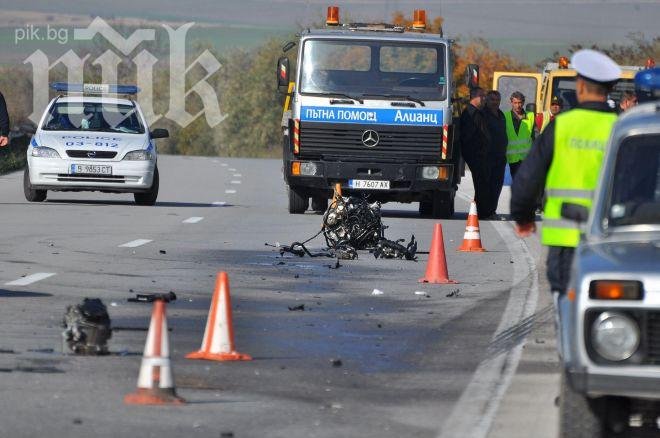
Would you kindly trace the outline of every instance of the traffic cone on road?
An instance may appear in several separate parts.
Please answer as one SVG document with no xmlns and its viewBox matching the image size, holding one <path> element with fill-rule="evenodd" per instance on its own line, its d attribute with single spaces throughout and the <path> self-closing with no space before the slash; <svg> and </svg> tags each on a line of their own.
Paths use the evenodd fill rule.
<svg viewBox="0 0 660 438">
<path fill-rule="evenodd" d="M 154 302 L 151 320 L 139 375 L 137 391 L 124 397 L 124 403 L 129 404 L 160 405 L 175 405 L 186 404 L 185 400 L 177 396 L 175 389 L 169 356 L 168 329 L 165 310 L 166 303 L 159 299 Z"/>
<path fill-rule="evenodd" d="M 443 284 L 454 283 L 458 283 L 457 281 L 448 279 L 448 275 L 443 236 L 441 223 L 436 223 L 434 229 L 425 276 L 419 280 L 419 282 L 430 283 L 439 283 Z"/>
<path fill-rule="evenodd" d="M 486 251 L 482 246 L 480 235 L 476 203 L 473 200 L 471 203 L 462 245 L 458 249 L 458 251 L 469 252 L 482 252 Z"/>
<path fill-rule="evenodd" d="M 212 300 L 201 349 L 196 352 L 189 353 L 185 358 L 192 359 L 202 359 L 220 361 L 247 361 L 252 360 L 251 356 L 239 353 L 235 351 L 234 342 L 234 338 L 228 275 L 224 272 L 220 272 L 217 277 L 214 294 Z"/>
</svg>

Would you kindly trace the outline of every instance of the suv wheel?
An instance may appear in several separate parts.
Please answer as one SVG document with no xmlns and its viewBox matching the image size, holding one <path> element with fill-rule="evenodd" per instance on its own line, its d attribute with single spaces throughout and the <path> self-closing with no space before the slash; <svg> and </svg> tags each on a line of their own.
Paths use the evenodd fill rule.
<svg viewBox="0 0 660 438">
<path fill-rule="evenodd" d="M 560 432 L 559 436 L 562 438 L 593 438 L 606 437 L 606 429 L 601 418 L 604 412 L 602 404 L 604 400 L 596 399 L 592 399 L 574 390 L 570 385 L 565 371 L 563 371 L 561 377 L 560 400 Z"/>
<path fill-rule="evenodd" d="M 30 182 L 29 169 L 27 166 L 24 171 L 23 181 L 23 185 L 24 193 L 26 200 L 30 202 L 41 202 L 45 200 L 47 196 L 47 190 L 39 190 L 33 189 Z"/>
<path fill-rule="evenodd" d="M 303 214 L 307 210 L 309 203 L 309 198 L 303 195 L 300 191 L 290 187 L 288 189 L 288 209 L 290 214 Z"/>
<path fill-rule="evenodd" d="M 136 193 L 134 195 L 135 203 L 138 205 L 151 206 L 155 205 L 158 194 L 159 188 L 159 174 L 158 169 L 156 166 L 154 173 L 152 185 L 148 192 Z"/>
</svg>

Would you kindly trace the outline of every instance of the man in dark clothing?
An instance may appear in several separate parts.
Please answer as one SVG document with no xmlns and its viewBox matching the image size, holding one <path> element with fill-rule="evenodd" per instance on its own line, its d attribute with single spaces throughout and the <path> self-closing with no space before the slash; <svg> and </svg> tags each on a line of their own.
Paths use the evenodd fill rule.
<svg viewBox="0 0 660 438">
<path fill-rule="evenodd" d="M 489 175 L 488 158 L 488 152 L 490 139 L 487 125 L 483 111 L 485 99 L 485 92 L 480 86 L 470 90 L 470 100 L 460 117 L 461 153 L 471 172 L 475 191 L 475 199 L 479 218 L 483 219 L 491 215 L 493 209 L 490 205 Z"/>
<path fill-rule="evenodd" d="M 507 163 L 506 156 L 506 152 L 508 140 L 504 113 L 499 108 L 501 100 L 501 94 L 496 90 L 490 90 L 486 96 L 486 108 L 484 112 L 489 130 L 490 136 L 490 144 L 487 162 L 488 162 L 490 170 L 490 190 L 491 194 L 490 203 L 492 210 L 491 215 L 495 215 L 504 181 L 506 167 Z"/>
<path fill-rule="evenodd" d="M 10 124 L 9 117 L 5 100 L 1 92 L 0 95 L 0 147 L 8 146 L 9 142 L 9 138 Z"/>
<path fill-rule="evenodd" d="M 548 197 L 545 207 L 542 235 L 542 243 L 548 246 L 547 274 L 553 294 L 558 295 L 566 292 L 574 253 L 579 241 L 579 224 L 561 217 L 561 207 L 566 202 L 579 204 L 590 208 L 608 138 L 617 116 L 607 103 L 608 92 L 621 73 L 620 68 L 607 55 L 591 50 L 580 50 L 574 54 L 572 63 L 578 74 L 576 85 L 578 106 L 570 111 L 557 115 L 536 140 L 529 154 L 522 163 L 512 183 L 511 216 L 516 223 L 515 230 L 519 237 L 527 237 L 536 231 L 535 221 L 535 211 L 538 197 L 545 185 Z"/>
</svg>

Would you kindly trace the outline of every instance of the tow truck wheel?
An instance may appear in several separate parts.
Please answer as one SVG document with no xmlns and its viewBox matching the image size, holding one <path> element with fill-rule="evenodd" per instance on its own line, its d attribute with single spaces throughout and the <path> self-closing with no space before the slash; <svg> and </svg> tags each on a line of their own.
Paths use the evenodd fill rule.
<svg viewBox="0 0 660 438">
<path fill-rule="evenodd" d="M 316 214 L 323 214 L 327 210 L 328 204 L 328 198 L 324 195 L 320 195 L 316 196 L 313 196 L 311 201 L 312 209 Z"/>
<path fill-rule="evenodd" d="M 156 166 L 154 173 L 152 185 L 148 192 L 134 194 L 135 203 L 138 205 L 151 206 L 155 205 L 158 194 L 159 188 L 159 174 L 158 169 Z"/>
<path fill-rule="evenodd" d="M 303 214 L 307 210 L 309 203 L 309 198 L 297 190 L 289 186 L 288 191 L 289 198 L 288 209 L 290 214 Z"/>
<path fill-rule="evenodd" d="M 419 212 L 421 216 L 429 216 L 432 212 L 432 201 L 420 201 L 419 204 Z"/>
<path fill-rule="evenodd" d="M 574 390 L 570 385 L 565 370 L 561 377 L 560 400 L 560 438 L 590 438 L 607 437 L 606 430 L 604 423 L 601 419 L 603 411 L 602 406 L 602 400 L 592 399 Z"/>
<path fill-rule="evenodd" d="M 454 213 L 454 199 L 455 195 L 453 191 L 438 191 L 433 193 L 432 201 L 431 214 L 433 218 L 447 219 L 452 217 Z M 421 209 L 421 203 L 420 206 Z"/>
<path fill-rule="evenodd" d="M 24 173 L 23 182 L 24 194 L 26 199 L 30 202 L 41 202 L 45 200 L 47 196 L 47 190 L 39 190 L 33 189 L 30 182 L 29 171 L 28 167 L 26 167 Z"/>
</svg>

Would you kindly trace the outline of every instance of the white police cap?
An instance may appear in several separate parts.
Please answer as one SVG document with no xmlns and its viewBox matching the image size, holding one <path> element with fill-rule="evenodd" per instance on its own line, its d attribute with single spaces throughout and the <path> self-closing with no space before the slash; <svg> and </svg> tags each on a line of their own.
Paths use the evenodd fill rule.
<svg viewBox="0 0 660 438">
<path fill-rule="evenodd" d="M 579 75 L 585 78 L 596 82 L 605 83 L 611 82 L 619 80 L 622 73 L 621 69 L 616 62 L 606 55 L 597 51 L 589 49 L 584 49 L 576 52 L 572 55 L 571 63 Z"/>
</svg>

